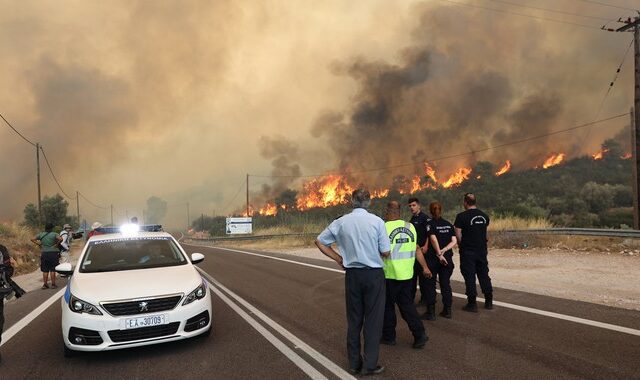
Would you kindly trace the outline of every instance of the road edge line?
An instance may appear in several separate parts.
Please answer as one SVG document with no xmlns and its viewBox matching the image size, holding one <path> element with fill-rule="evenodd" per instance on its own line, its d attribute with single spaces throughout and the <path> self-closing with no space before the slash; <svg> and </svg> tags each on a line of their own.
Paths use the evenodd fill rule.
<svg viewBox="0 0 640 380">
<path fill-rule="evenodd" d="M 356 379 L 354 377 L 338 365 L 307 344 L 295 335 L 270 318 L 254 306 L 216 280 L 210 274 L 199 268 L 198 269 L 206 278 L 212 284 L 219 287 L 258 318 L 264 322 L 270 327 L 287 339 L 298 348 L 302 350 L 324 367 L 335 375 L 342 379 Z"/>
<path fill-rule="evenodd" d="M 640 330 L 608 323 L 596 321 L 569 315 L 542 310 L 494 300 L 493 304 L 498 306 L 539 315 L 568 321 L 576 323 L 609 330 L 623 333 L 631 335 L 640 336 Z M 284 259 L 277 257 L 239 250 L 221 247 L 215 247 L 190 244 L 185 244 L 188 245 L 224 250 L 281 261 L 293 263 L 299 265 L 321 269 L 336 272 L 344 273 L 344 271 L 311 264 L 304 263 L 293 260 Z M 467 299 L 466 295 L 454 292 L 452 295 L 458 298 Z M 484 298 L 478 298 L 479 301 L 484 301 Z"/>
<path fill-rule="evenodd" d="M 66 286 L 65 286 L 39 306 L 2 333 L 2 342 L 0 342 L 0 346 L 5 344 L 19 332 L 41 314 L 63 295 L 66 290 Z"/>
</svg>

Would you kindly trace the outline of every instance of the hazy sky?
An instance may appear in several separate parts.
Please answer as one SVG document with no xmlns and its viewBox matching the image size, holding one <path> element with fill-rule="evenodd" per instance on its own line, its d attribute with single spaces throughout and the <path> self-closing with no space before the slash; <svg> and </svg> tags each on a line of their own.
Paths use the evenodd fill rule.
<svg viewBox="0 0 640 380">
<path fill-rule="evenodd" d="M 247 174 L 294 173 L 311 174 L 341 168 L 357 169 L 397 164 L 451 152 L 463 152 L 592 121 L 632 36 L 453 4 L 441 0 L 422 1 L 20 1 L 0 0 L 0 79 L 0 112 L 29 139 L 42 143 L 64 190 L 72 196 L 77 189 L 98 205 L 115 205 L 118 215 L 141 215 L 147 198 L 154 194 L 168 201 L 170 215 L 177 223 L 186 222 L 186 201 L 190 202 L 192 216 L 211 213 L 226 214 L 243 204 L 244 190 L 232 201 Z M 0 126 L 0 220 L 19 219 L 26 203 L 36 201 L 35 150 L 5 126 Z M 509 158 L 523 169 L 550 151 L 564 151 L 574 156 L 595 151 L 605 137 L 612 137 L 628 124 L 628 117 L 589 130 L 466 159 L 441 163 L 442 171 L 483 158 L 496 162 Z M 548 8 L 611 20 L 634 13 L 585 1 L 510 0 L 519 4 Z M 628 111 L 632 101 L 632 57 L 631 53 L 600 114 L 600 118 Z M 608 21 L 543 12 L 489 0 L 454 0 L 458 2 L 598 27 Z M 102 211 L 81 200 L 81 213 L 89 220 L 108 221 L 108 211 Z M 59 191 L 43 163 L 42 172 L 43 194 L 51 195 Z M 256 178 L 252 191 L 263 194 L 262 185 L 299 187 L 300 183 L 278 183 Z M 615 4 L 630 8 L 635 1 L 616 0 Z"/>
</svg>

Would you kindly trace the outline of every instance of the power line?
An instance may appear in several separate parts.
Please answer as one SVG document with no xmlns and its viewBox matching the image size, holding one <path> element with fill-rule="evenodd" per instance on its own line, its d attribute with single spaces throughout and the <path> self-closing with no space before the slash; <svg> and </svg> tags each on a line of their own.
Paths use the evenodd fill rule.
<svg viewBox="0 0 640 380">
<path fill-rule="evenodd" d="M 490 1 L 502 3 L 518 7 L 526 8 L 531 9 L 538 10 L 546 12 L 551 12 L 570 16 L 586 18 L 600 20 L 611 21 L 607 18 L 597 16 L 585 15 L 554 9 L 525 5 L 520 4 L 504 0 L 488 0 Z"/>
<path fill-rule="evenodd" d="M 93 206 L 97 208 L 106 210 L 111 208 L 109 207 L 100 206 L 94 203 L 87 198 L 86 197 L 85 195 L 78 191 L 79 196 L 83 198 L 86 202 Z"/>
<path fill-rule="evenodd" d="M 41 150 L 46 163 L 49 170 L 55 182 L 60 190 L 67 198 L 71 200 L 75 200 L 77 198 L 75 197 L 70 197 L 63 189 L 54 173 L 54 172 L 47 157 L 45 152 L 42 146 L 40 146 L 40 150 Z"/>
<path fill-rule="evenodd" d="M 584 2 L 596 4 L 603 6 L 625 10 L 630 11 L 636 11 L 636 9 L 629 8 L 625 7 L 619 6 L 612 4 L 602 2 L 593 0 L 578 0 Z"/>
<path fill-rule="evenodd" d="M 493 8 L 468 3 L 464 3 L 450 0 L 439 0 L 441 1 L 461 6 L 465 6 L 475 8 L 502 13 L 516 15 L 530 18 L 540 20 L 553 22 L 576 26 L 591 29 L 595 29 L 600 30 L 600 28 L 595 26 L 567 21 L 548 18 L 528 14 Z"/>
<path fill-rule="evenodd" d="M 600 104 L 595 117 L 593 118 L 596 119 L 599 117 L 605 103 L 612 89 L 618 78 L 624 63 L 625 62 L 631 47 L 634 43 L 634 39 L 632 38 L 630 43 L 626 50 L 622 59 L 620 63 L 617 68 L 616 72 L 613 79 L 610 83 L 606 92 Z M 591 129 L 590 127 L 587 132 L 590 133 Z M 588 138 L 588 133 L 587 136 Z"/>
<path fill-rule="evenodd" d="M 388 170 L 398 168 L 412 166 L 426 162 L 434 162 L 471 155 L 495 149 L 503 148 L 507 146 L 519 144 L 546 137 L 552 136 L 557 134 L 564 133 L 583 128 L 589 127 L 593 125 L 623 117 L 629 117 L 627 112 L 603 119 L 575 126 L 568 128 L 547 133 L 492 146 L 480 149 L 451 155 L 425 159 L 386 167 L 374 168 L 350 172 L 339 172 L 311 175 L 292 175 L 288 176 L 268 175 L 249 175 L 253 177 L 268 178 L 305 178 L 322 177 L 333 174 L 354 174 Z"/>
<path fill-rule="evenodd" d="M 226 212 L 233 203 L 238 196 L 245 185 L 245 181 L 243 180 L 238 190 L 231 200 L 222 208 L 223 212 L 226 213 Z"/>
<path fill-rule="evenodd" d="M 6 124 L 8 126 L 16 133 L 25 141 L 31 145 L 35 147 L 37 145 L 28 139 L 17 130 L 6 118 L 0 113 L 0 117 Z"/>
</svg>

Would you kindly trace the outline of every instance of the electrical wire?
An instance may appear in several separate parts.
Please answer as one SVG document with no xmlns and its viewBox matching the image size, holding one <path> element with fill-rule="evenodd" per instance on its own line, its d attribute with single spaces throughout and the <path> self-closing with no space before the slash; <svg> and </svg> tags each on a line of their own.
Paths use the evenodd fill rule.
<svg viewBox="0 0 640 380">
<path fill-rule="evenodd" d="M 243 181 L 238 189 L 238 190 L 231 200 L 222 208 L 223 211 L 226 215 L 226 211 L 228 211 L 230 207 L 233 203 L 241 191 L 244 186 L 245 188 L 245 182 Z"/>
<path fill-rule="evenodd" d="M 250 177 L 269 178 L 309 178 L 322 177 L 333 174 L 339 174 L 343 175 L 382 171 L 404 167 L 412 166 L 426 162 L 435 162 L 449 159 L 462 157 L 479 153 L 512 145 L 520 144 L 538 139 L 576 130 L 619 118 L 628 116 L 626 112 L 603 119 L 575 126 L 568 128 L 547 133 L 509 142 L 471 151 L 421 160 L 385 167 L 374 168 L 348 172 L 331 172 L 323 174 L 307 175 L 292 175 L 288 176 L 266 175 L 250 175 Z"/>
<path fill-rule="evenodd" d="M 634 42 L 634 38 L 632 38 L 630 43 L 627 48 L 620 63 L 617 68 L 616 72 L 613 79 L 610 83 L 605 94 L 602 99 L 595 115 L 594 120 L 597 120 L 603 108 L 605 103 L 609 96 L 614 85 L 617 81 L 623 65 Z M 585 136 L 582 140 L 582 144 L 587 141 L 590 135 L 591 131 L 591 125 L 587 130 Z"/>
<path fill-rule="evenodd" d="M 25 141 L 31 145 L 35 147 L 37 145 L 28 139 L 17 130 L 0 112 L 0 117 L 6 124 L 8 126 L 16 133 Z"/>
<path fill-rule="evenodd" d="M 553 22 L 576 26 L 590 29 L 594 29 L 601 30 L 600 28 L 595 26 L 567 21 L 548 18 L 544 17 L 536 16 L 529 14 L 516 12 L 500 9 L 492 8 L 474 4 L 466 3 L 459 2 L 450 0 L 440 0 L 440 1 L 457 5 L 461 6 L 465 6 L 475 8 L 502 13 L 516 15 L 530 18 L 540 20 Z"/>
<path fill-rule="evenodd" d="M 78 191 L 78 195 L 83 198 L 86 202 L 95 207 L 99 209 L 104 209 L 102 210 L 110 209 L 110 207 L 108 207 L 100 206 L 89 200 L 85 195 Z"/>
<path fill-rule="evenodd" d="M 40 146 L 40 149 L 42 153 L 48 168 L 55 182 L 60 190 L 68 199 L 72 200 L 76 200 L 76 197 L 70 197 L 64 190 L 60 184 L 60 183 L 55 175 L 53 170 L 42 146 Z"/>
<path fill-rule="evenodd" d="M 558 10 L 554 9 L 525 5 L 520 4 L 504 0 L 489 0 L 487 1 L 497 2 L 514 6 L 524 8 L 532 9 L 547 12 L 551 12 L 570 16 L 586 18 L 591 19 L 609 21 L 609 19 L 604 17 L 597 16 L 585 15 Z"/>
<path fill-rule="evenodd" d="M 630 11 L 638 11 L 635 9 L 629 8 L 616 5 L 602 2 L 593 0 L 578 0 L 584 2 L 596 4 L 603 6 L 625 10 Z"/>
</svg>

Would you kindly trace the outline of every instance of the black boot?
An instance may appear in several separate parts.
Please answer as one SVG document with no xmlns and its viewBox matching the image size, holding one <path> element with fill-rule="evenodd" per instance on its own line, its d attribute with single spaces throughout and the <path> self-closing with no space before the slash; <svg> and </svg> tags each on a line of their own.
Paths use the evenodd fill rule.
<svg viewBox="0 0 640 380">
<path fill-rule="evenodd" d="M 492 293 L 486 293 L 485 296 L 484 308 L 488 310 L 494 309 L 493 308 L 493 298 Z"/>
<path fill-rule="evenodd" d="M 442 311 L 439 315 L 445 318 L 451 319 L 452 317 L 451 311 L 451 307 L 449 306 L 444 306 Z"/>
<path fill-rule="evenodd" d="M 427 305 L 427 310 L 423 317 L 425 318 L 423 319 L 429 320 L 431 321 L 436 320 L 435 309 L 435 305 L 433 304 L 429 304 L 431 305 Z"/>
<path fill-rule="evenodd" d="M 464 311 L 471 312 L 478 312 L 478 310 L 475 296 L 473 297 L 468 297 L 468 301 L 466 305 L 463 308 Z"/>
</svg>

